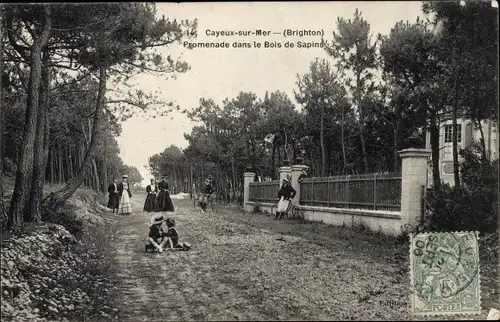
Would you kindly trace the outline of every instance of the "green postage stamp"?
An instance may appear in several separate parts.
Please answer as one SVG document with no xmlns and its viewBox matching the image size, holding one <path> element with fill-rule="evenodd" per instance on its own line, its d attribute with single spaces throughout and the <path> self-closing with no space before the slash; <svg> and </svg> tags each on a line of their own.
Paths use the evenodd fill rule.
<svg viewBox="0 0 500 322">
<path fill-rule="evenodd" d="M 478 232 L 454 232 L 452 233 L 421 233 L 411 237 L 410 254 L 411 298 L 412 310 L 415 315 L 465 315 L 481 313 L 480 280 L 479 269 Z"/>
</svg>

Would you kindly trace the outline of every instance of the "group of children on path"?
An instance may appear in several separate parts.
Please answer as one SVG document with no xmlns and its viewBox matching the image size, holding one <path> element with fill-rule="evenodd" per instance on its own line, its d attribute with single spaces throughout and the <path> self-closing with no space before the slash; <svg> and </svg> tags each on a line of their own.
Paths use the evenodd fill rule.
<svg viewBox="0 0 500 322">
<path fill-rule="evenodd" d="M 175 227 L 175 220 L 171 218 L 167 218 L 161 214 L 155 214 L 151 219 L 151 225 L 149 231 L 148 238 L 148 242 L 149 242 L 146 246 L 146 251 L 150 250 L 157 251 L 161 254 L 165 249 L 170 250 L 188 250 L 192 247 L 189 243 L 185 242 L 179 242 L 179 235 Z M 166 232 L 162 224 L 165 223 L 167 227 Z"/>
</svg>

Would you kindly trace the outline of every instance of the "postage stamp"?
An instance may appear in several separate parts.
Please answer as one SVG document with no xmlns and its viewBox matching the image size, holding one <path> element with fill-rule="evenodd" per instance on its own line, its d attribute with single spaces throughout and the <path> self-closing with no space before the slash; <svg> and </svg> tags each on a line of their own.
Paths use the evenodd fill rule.
<svg viewBox="0 0 500 322">
<path fill-rule="evenodd" d="M 468 315 L 481 313 L 480 280 L 478 241 L 478 232 L 453 232 L 451 233 L 422 233 L 411 237 L 410 256 L 411 293 L 411 305 L 413 314 L 418 315 Z"/>
</svg>

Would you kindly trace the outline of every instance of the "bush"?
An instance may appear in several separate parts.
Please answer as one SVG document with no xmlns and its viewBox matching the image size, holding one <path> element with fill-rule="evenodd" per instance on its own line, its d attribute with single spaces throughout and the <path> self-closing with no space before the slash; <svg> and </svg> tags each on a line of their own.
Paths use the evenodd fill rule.
<svg viewBox="0 0 500 322">
<path fill-rule="evenodd" d="M 447 185 L 443 185 L 441 191 L 430 191 L 428 194 L 428 206 L 426 220 L 426 229 L 433 231 L 466 231 L 476 230 L 485 233 L 489 233 L 497 231 L 498 227 L 497 212 L 498 182 L 498 160 L 492 162 L 482 159 L 477 152 L 477 147 L 473 146 L 472 148 L 460 151 L 464 160 L 461 165 L 461 185 L 460 189 L 455 189 Z"/>
<path fill-rule="evenodd" d="M 64 227 L 73 235 L 79 239 L 82 235 L 84 226 L 82 220 L 78 219 L 72 212 L 68 212 L 64 211 L 66 212 L 46 213 L 44 214 L 43 219 L 46 222 L 51 223 L 58 224 Z"/>
</svg>

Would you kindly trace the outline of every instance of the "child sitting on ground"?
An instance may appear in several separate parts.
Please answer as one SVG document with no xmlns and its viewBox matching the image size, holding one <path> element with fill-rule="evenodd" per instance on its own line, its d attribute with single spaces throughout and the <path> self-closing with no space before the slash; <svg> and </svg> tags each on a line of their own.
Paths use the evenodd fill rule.
<svg viewBox="0 0 500 322">
<path fill-rule="evenodd" d="M 160 253 L 162 253 L 164 247 L 168 241 L 168 237 L 165 237 L 165 233 L 162 227 L 162 223 L 167 219 L 161 214 L 157 214 L 151 218 L 151 226 L 149 230 L 148 240 L 150 245 L 146 245 L 146 251 L 152 246 Z"/>
<path fill-rule="evenodd" d="M 169 249 L 174 250 L 188 250 L 192 247 L 191 246 L 188 242 L 179 243 L 179 238 L 178 233 L 175 227 L 175 220 L 170 218 L 166 219 L 166 224 L 168 228 L 167 232 L 164 235 L 166 238 L 169 244 Z"/>
</svg>

